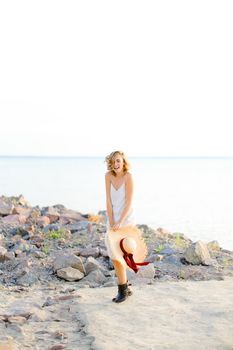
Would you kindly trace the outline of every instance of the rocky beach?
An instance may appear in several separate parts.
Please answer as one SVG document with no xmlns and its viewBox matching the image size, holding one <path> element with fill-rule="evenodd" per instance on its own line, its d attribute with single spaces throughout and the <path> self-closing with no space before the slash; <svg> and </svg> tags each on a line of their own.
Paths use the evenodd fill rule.
<svg viewBox="0 0 233 350">
<path fill-rule="evenodd" d="M 220 247 L 217 241 L 204 242 L 200 240 L 193 243 L 186 232 L 170 232 L 160 227 L 155 229 L 143 224 L 138 224 L 148 248 L 146 260 L 150 262 L 147 266 L 142 266 L 137 274 L 127 270 L 128 277 L 133 293 L 125 302 L 118 304 L 112 302 L 112 298 L 117 292 L 117 282 L 113 266 L 108 256 L 104 242 L 104 237 L 106 230 L 106 210 L 101 210 L 97 213 L 83 213 L 69 209 L 61 204 L 46 207 L 32 206 L 23 195 L 8 197 L 0 196 L 0 350 L 43 349 L 54 350 L 65 349 L 69 350 L 82 349 L 202 349 L 233 350 L 233 252 Z"/>
</svg>

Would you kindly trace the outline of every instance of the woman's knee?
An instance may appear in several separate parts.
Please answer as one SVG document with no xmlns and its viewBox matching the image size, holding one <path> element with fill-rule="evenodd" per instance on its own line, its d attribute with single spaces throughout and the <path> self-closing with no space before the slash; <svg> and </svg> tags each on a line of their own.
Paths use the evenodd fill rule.
<svg viewBox="0 0 233 350">
<path fill-rule="evenodd" d="M 118 268 L 123 268 L 125 267 L 121 264 L 122 263 L 117 260 L 112 260 L 114 266 Z"/>
</svg>

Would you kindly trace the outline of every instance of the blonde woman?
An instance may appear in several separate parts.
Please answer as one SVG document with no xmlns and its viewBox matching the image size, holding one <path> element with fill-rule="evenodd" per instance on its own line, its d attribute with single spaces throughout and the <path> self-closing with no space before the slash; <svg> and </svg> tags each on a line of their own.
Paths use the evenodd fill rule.
<svg viewBox="0 0 233 350">
<path fill-rule="evenodd" d="M 132 225 L 136 225 L 133 206 L 133 192 L 134 186 L 132 174 L 129 172 L 130 164 L 128 159 L 124 152 L 118 150 L 111 153 L 105 157 L 108 171 L 105 175 L 106 195 L 106 203 L 108 220 L 107 223 L 107 228 L 115 231 L 122 227 L 132 224 Z M 108 240 L 107 234 L 104 241 L 105 242 L 110 260 L 111 259 L 114 266 L 118 281 L 118 293 L 116 297 L 111 300 L 118 303 L 125 300 L 133 292 L 129 289 L 127 277 L 126 268 L 118 260 L 114 259 Z"/>
</svg>

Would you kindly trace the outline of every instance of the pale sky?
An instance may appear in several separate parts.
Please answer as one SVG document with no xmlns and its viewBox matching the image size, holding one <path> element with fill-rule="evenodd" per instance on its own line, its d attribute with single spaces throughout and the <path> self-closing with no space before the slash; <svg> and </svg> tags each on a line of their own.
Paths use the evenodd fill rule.
<svg viewBox="0 0 233 350">
<path fill-rule="evenodd" d="M 31 1 L 1 1 L 0 7 L 0 155 L 104 156 L 117 148 L 132 156 L 233 156 L 232 120 L 233 116 L 233 1 L 196 0 L 170 1 L 105 0 L 85 1 Z"/>
</svg>

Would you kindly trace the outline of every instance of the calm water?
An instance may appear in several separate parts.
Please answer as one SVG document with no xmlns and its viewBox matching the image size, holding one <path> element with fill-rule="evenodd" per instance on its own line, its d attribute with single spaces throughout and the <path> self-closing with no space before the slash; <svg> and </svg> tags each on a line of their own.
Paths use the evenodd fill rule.
<svg viewBox="0 0 233 350">
<path fill-rule="evenodd" d="M 233 158 L 227 158 L 131 158 L 132 170 L 135 184 L 134 201 L 135 212 L 138 224 L 146 224 L 154 228 L 163 227 L 172 232 L 180 232 L 184 233 L 194 240 L 200 239 L 206 242 L 217 239 L 222 247 L 233 250 Z M 105 179 L 106 165 L 103 158 L 68 158 L 0 157 L 0 195 L 13 196 L 22 194 L 28 199 L 32 206 L 38 205 L 43 206 L 58 204 L 63 204 L 68 208 L 87 213 L 96 213 L 100 210 L 105 210 Z"/>
</svg>

